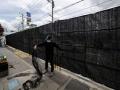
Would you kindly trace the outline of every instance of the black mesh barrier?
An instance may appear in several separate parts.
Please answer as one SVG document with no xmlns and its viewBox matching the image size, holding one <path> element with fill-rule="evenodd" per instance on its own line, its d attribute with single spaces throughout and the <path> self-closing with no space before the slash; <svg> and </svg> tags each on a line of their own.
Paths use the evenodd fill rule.
<svg viewBox="0 0 120 90">
<path fill-rule="evenodd" d="M 116 7 L 111 9 L 84 16 L 73 18 L 66 20 L 57 21 L 52 24 L 49 24 L 34 28 L 23 31 L 6 36 L 7 40 L 7 44 L 30 54 L 32 53 L 32 49 L 34 44 L 37 44 L 43 42 L 48 34 L 50 34 L 53 36 L 53 40 L 64 50 L 62 51 L 58 51 L 60 50 L 55 49 L 54 54 L 54 63 L 62 67 L 70 70 L 76 73 L 80 74 L 98 82 L 104 84 L 109 87 L 116 89 L 116 90 L 120 90 L 120 59 L 120 30 L 120 7 Z M 45 49 L 43 48 L 39 48 L 39 56 L 41 59 L 45 59 Z"/>
</svg>

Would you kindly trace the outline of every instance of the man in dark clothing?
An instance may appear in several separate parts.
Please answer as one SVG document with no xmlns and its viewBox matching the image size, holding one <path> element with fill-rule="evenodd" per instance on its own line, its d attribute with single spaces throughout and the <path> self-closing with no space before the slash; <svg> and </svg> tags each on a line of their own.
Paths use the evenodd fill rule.
<svg viewBox="0 0 120 90">
<path fill-rule="evenodd" d="M 44 46 L 45 48 L 45 52 L 46 58 L 45 67 L 46 73 L 48 70 L 48 62 L 50 62 L 51 66 L 51 72 L 55 71 L 54 70 L 54 64 L 53 60 L 54 54 L 54 47 L 55 47 L 60 50 L 62 49 L 56 44 L 57 43 L 52 42 L 52 38 L 49 34 L 49 36 L 47 36 L 46 41 L 40 44 L 34 46 L 34 49 L 38 48 L 36 47 L 40 47 Z"/>
</svg>

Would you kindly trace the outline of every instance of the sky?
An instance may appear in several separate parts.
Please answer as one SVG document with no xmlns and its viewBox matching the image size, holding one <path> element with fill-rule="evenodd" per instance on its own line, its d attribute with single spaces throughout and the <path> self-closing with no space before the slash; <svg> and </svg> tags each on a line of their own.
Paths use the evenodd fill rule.
<svg viewBox="0 0 120 90">
<path fill-rule="evenodd" d="M 7 31 L 17 31 L 21 29 L 21 23 L 22 19 L 21 14 L 25 15 L 24 16 L 24 21 L 25 27 L 27 27 L 26 22 L 26 12 L 30 12 L 31 14 L 32 24 L 37 24 L 35 25 L 40 26 L 51 22 L 51 3 L 50 3 L 46 0 L 1 0 L 0 5 L 0 22 L 2 25 L 6 30 Z M 64 9 L 63 8 L 79 1 L 81 1 L 79 0 L 54 0 L 55 5 L 54 10 L 54 21 L 59 20 L 67 19 L 71 18 L 85 15 L 98 12 L 104 10 L 119 6 L 120 6 L 120 0 L 81 0 L 82 1 L 68 8 Z"/>
</svg>

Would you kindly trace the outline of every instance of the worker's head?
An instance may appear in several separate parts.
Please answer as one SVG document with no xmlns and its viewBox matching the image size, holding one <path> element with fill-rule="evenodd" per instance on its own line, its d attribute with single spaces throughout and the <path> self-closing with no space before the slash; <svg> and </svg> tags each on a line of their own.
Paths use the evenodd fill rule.
<svg viewBox="0 0 120 90">
<path fill-rule="evenodd" d="M 49 34 L 46 38 L 46 40 L 52 40 L 52 36 L 50 35 Z"/>
<path fill-rule="evenodd" d="M 52 36 L 51 35 L 47 35 L 46 40 L 47 41 L 52 41 Z"/>
<path fill-rule="evenodd" d="M 48 40 L 51 40 L 52 38 L 53 37 L 49 35 L 48 38 Z"/>
</svg>

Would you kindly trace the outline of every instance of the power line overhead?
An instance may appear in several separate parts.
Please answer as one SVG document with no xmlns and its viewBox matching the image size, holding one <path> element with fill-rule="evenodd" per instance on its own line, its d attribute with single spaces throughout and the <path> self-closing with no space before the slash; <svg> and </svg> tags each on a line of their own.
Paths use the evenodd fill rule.
<svg viewBox="0 0 120 90">
<path fill-rule="evenodd" d="M 59 12 L 63 10 L 73 6 L 85 0 L 81 0 L 79 1 L 78 1 L 69 5 L 62 8 L 55 11 L 53 12 L 55 13 Z"/>
</svg>

